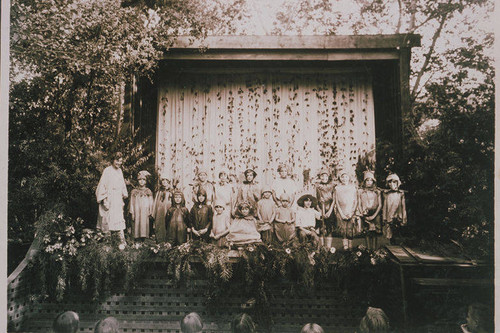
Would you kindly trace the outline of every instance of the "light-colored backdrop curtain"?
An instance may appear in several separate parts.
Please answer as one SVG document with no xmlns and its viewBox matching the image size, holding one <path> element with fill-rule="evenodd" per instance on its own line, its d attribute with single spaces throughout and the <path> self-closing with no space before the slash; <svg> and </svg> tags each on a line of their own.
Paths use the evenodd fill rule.
<svg viewBox="0 0 500 333">
<path fill-rule="evenodd" d="M 255 168 L 258 174 L 257 181 L 269 184 L 277 174 L 276 169 L 280 162 L 289 165 L 298 182 L 302 181 L 303 169 L 310 169 L 313 176 L 323 166 L 335 167 L 340 164 L 354 167 L 360 155 L 373 150 L 375 145 L 375 125 L 371 79 L 368 73 L 243 73 L 187 73 L 171 75 L 165 78 L 159 89 L 159 111 L 157 141 L 157 166 L 159 171 L 178 178 L 184 187 L 193 182 L 196 168 L 201 165 L 210 171 L 209 179 L 215 180 L 220 169 L 224 167 L 238 176 L 248 167 Z"/>
</svg>

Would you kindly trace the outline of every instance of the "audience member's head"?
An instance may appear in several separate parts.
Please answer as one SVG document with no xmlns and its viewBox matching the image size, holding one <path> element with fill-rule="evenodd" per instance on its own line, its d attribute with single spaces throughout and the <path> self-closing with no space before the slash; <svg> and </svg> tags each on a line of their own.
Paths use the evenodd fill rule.
<svg viewBox="0 0 500 333">
<path fill-rule="evenodd" d="M 67 311 L 59 314 L 54 320 L 53 325 L 53 329 L 55 333 L 74 333 L 78 331 L 79 325 L 79 318 L 78 314 L 72 311 Z"/>
<path fill-rule="evenodd" d="M 388 317 L 382 309 L 378 308 L 369 307 L 365 316 L 361 320 L 359 327 L 359 333 L 371 333 L 375 332 L 379 333 L 388 332 L 390 326 Z"/>
<path fill-rule="evenodd" d="M 313 323 L 308 323 L 302 328 L 301 333 L 324 333 L 324 331 L 320 325 Z"/>
<path fill-rule="evenodd" d="M 203 327 L 203 323 L 201 318 L 197 313 L 193 312 L 187 315 L 181 320 L 180 324 L 182 333 L 197 333 L 202 332 Z"/>
<path fill-rule="evenodd" d="M 232 333 L 251 333 L 255 332 L 255 324 L 252 319 L 248 314 L 241 313 L 234 318 L 231 324 L 231 329 Z"/>
<path fill-rule="evenodd" d="M 493 312 L 491 308 L 483 304 L 479 303 L 475 303 L 470 305 L 468 309 L 467 322 L 467 330 L 472 333 L 486 333 L 493 332 L 494 324 L 493 316 Z"/>
<path fill-rule="evenodd" d="M 101 320 L 97 322 L 94 329 L 94 333 L 119 333 L 119 324 L 117 319 L 113 317 L 108 317 L 106 318 Z"/>
</svg>

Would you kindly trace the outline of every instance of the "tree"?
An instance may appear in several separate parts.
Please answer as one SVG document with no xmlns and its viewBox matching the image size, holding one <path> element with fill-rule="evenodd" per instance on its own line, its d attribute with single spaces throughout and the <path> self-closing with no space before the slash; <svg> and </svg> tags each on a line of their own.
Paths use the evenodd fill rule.
<svg viewBox="0 0 500 333">
<path fill-rule="evenodd" d="M 357 0 L 345 10 L 343 0 L 326 2 L 321 0 L 300 0 L 289 2 L 279 10 L 276 16 L 275 34 L 290 34 L 313 31 L 319 27 L 322 34 L 345 33 L 419 33 L 423 35 L 422 48 L 412 48 L 411 96 L 412 100 L 411 111 L 405 122 L 405 159 L 396 155 L 394 148 L 389 142 L 377 142 L 377 169 L 381 179 L 390 171 L 397 172 L 402 177 L 404 189 L 408 191 L 409 220 L 413 222 L 412 229 L 418 238 L 451 240 L 478 256 L 492 254 L 493 202 L 494 74 L 491 60 L 493 35 L 485 23 L 493 6 L 492 1 L 474 0 L 451 1 L 447 0 Z M 298 8 L 320 8 L 312 15 L 299 13 Z M 325 26 L 324 22 L 332 22 L 336 27 Z"/>
<path fill-rule="evenodd" d="M 124 171 L 127 175 L 146 163 L 151 154 L 129 136 L 120 135 L 124 84 L 134 76 L 141 77 L 151 76 L 160 58 L 172 44 L 178 34 L 187 34 L 197 38 L 215 31 L 231 31 L 229 18 L 237 14 L 243 2 L 239 0 L 232 1 L 215 0 L 208 4 L 200 0 L 173 0 L 166 3 L 139 2 L 131 3 L 108 0 L 50 0 L 41 2 L 30 0 L 13 0 L 11 6 L 11 72 L 9 144 L 9 237 L 23 237 L 29 240 L 33 235 L 31 227 L 41 214 L 54 209 L 83 218 L 92 226 L 96 215 L 96 206 L 93 194 L 101 171 L 106 161 L 106 153 L 118 149 L 125 150 L 131 158 L 126 162 Z"/>
</svg>

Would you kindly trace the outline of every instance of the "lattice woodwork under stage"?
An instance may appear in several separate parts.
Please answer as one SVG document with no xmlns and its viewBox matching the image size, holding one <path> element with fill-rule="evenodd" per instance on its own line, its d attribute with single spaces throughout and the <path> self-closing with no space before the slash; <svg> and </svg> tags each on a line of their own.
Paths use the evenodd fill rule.
<svg viewBox="0 0 500 333">
<path fill-rule="evenodd" d="M 205 305 L 205 296 L 204 292 L 207 281 L 203 280 L 192 281 L 190 287 L 175 287 L 166 279 L 163 271 L 157 269 L 148 273 L 148 278 L 144 279 L 136 290 L 125 294 L 114 294 L 98 304 L 78 297 L 62 303 L 30 301 L 28 313 L 29 319 L 24 322 L 21 332 L 46 332 L 50 329 L 53 320 L 62 310 L 72 310 L 80 314 L 80 332 L 92 332 L 96 321 L 107 316 L 115 316 L 120 322 L 123 332 L 151 332 L 180 333 L 179 320 L 186 314 L 193 311 L 198 312 L 205 321 L 204 332 L 230 332 L 230 320 L 241 311 L 246 299 L 241 295 L 230 293 L 214 311 L 210 312 Z M 298 332 L 305 323 L 314 322 L 321 324 L 327 332 L 353 332 L 366 308 L 360 304 L 356 304 L 344 299 L 345 295 L 334 287 L 324 287 L 319 290 L 312 290 L 309 294 L 293 297 L 286 294 L 291 284 L 280 282 L 272 288 L 271 315 L 274 321 L 274 332 Z"/>
</svg>

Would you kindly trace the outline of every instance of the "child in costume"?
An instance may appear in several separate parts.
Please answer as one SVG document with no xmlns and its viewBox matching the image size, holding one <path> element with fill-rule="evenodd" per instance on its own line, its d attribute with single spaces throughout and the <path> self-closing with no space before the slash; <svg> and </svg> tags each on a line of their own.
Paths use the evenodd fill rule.
<svg viewBox="0 0 500 333">
<path fill-rule="evenodd" d="M 233 219 L 231 223 L 229 235 L 227 237 L 227 242 L 232 243 L 235 245 L 241 245 L 261 242 L 260 234 L 257 230 L 257 222 L 251 211 L 251 204 L 245 201 L 243 201 L 238 203 L 235 214 L 235 218 Z"/>
<path fill-rule="evenodd" d="M 286 193 L 281 195 L 280 200 L 280 206 L 276 210 L 276 214 L 274 222 L 274 229 L 276 237 L 279 243 L 286 243 L 295 239 L 295 225 L 296 215 L 294 211 L 289 207 L 290 203 L 290 197 Z"/>
<path fill-rule="evenodd" d="M 195 200 L 193 200 L 195 203 L 196 199 L 196 193 L 197 195 L 199 189 L 202 188 L 206 193 L 206 204 L 210 206 L 211 206 L 214 200 L 214 192 L 215 194 L 214 185 L 210 182 L 208 180 L 208 172 L 203 168 L 198 168 L 197 176 L 197 180 L 194 185 L 193 188 L 193 192 Z"/>
<path fill-rule="evenodd" d="M 230 225 L 230 216 L 224 212 L 226 206 L 224 202 L 216 200 L 214 204 L 215 208 L 215 214 L 213 218 L 213 224 L 212 229 L 210 233 L 210 237 L 217 246 L 222 247 L 226 246 L 226 237 L 229 233 Z"/>
<path fill-rule="evenodd" d="M 138 182 L 139 186 L 131 191 L 130 207 L 130 212 L 134 225 L 134 231 L 133 235 L 135 239 L 144 239 L 149 237 L 150 233 L 150 221 L 149 219 L 152 214 L 153 204 L 153 195 L 151 190 L 146 187 L 147 176 L 151 176 L 149 172 L 143 170 L 138 173 Z"/>
<path fill-rule="evenodd" d="M 407 221 L 405 201 L 404 191 L 399 189 L 401 182 L 397 174 L 391 174 L 385 179 L 389 189 L 383 191 L 383 205 L 382 209 L 383 231 L 384 236 L 393 243 L 393 234 L 395 228 L 406 225 Z"/>
<path fill-rule="evenodd" d="M 280 177 L 276 179 L 273 183 L 273 198 L 278 206 L 281 204 L 279 199 L 282 195 L 286 193 L 290 198 L 290 206 L 292 206 L 295 200 L 295 196 L 297 189 L 297 187 L 293 179 L 289 178 L 289 171 L 286 165 L 280 164 L 277 170 L 280 176 Z"/>
<path fill-rule="evenodd" d="M 335 215 L 337 222 L 337 227 L 338 231 L 343 238 L 343 245 L 344 249 L 352 248 L 352 240 L 356 233 L 355 221 L 356 217 L 355 215 L 357 206 L 357 190 L 354 184 L 350 183 L 351 179 L 350 174 L 346 169 L 340 171 L 338 175 L 340 182 L 335 188 L 333 195 L 333 204 L 327 216 L 331 214 L 333 208 L 335 211 Z"/>
<path fill-rule="evenodd" d="M 195 240 L 200 240 L 209 241 L 209 237 L 212 226 L 213 216 L 213 211 L 211 206 L 207 205 L 207 194 L 204 189 L 200 187 L 197 192 L 195 199 L 195 203 L 191 209 L 190 216 L 190 226 L 194 241 Z"/>
<path fill-rule="evenodd" d="M 172 193 L 172 205 L 167 211 L 165 218 L 166 224 L 166 235 L 167 241 L 174 245 L 181 245 L 187 241 L 187 233 L 191 231 L 188 228 L 190 215 L 188 210 L 185 206 L 185 201 L 184 196 L 181 190 L 177 189 Z"/>
<path fill-rule="evenodd" d="M 273 234 L 272 222 L 274 221 L 276 213 L 276 206 L 274 201 L 272 197 L 272 189 L 268 186 L 264 186 L 262 190 L 262 198 L 258 201 L 257 206 L 258 226 L 258 230 L 264 243 L 269 244 L 272 242 L 272 232 Z"/>
<path fill-rule="evenodd" d="M 166 213 L 171 206 L 172 202 L 171 194 L 170 189 L 170 180 L 164 175 L 160 175 L 160 188 L 156 194 L 154 202 L 153 209 L 154 228 L 157 242 L 162 243 L 167 241 L 166 234 L 166 227 L 165 219 Z"/>
<path fill-rule="evenodd" d="M 358 190 L 358 202 L 357 215 L 361 217 L 363 223 L 363 227 L 366 234 L 367 247 L 370 249 L 376 249 L 377 245 L 377 234 L 380 234 L 382 229 L 380 213 L 382 206 L 381 192 L 376 185 L 376 180 L 372 171 L 365 171 L 363 175 L 363 181 L 362 185 Z"/>
<path fill-rule="evenodd" d="M 245 179 L 239 188 L 236 203 L 236 205 L 241 202 L 245 202 L 249 203 L 251 207 L 251 210 L 256 218 L 257 212 L 257 203 L 261 195 L 261 191 L 259 186 L 255 180 L 257 173 L 253 169 L 249 168 L 244 172 Z"/>
<path fill-rule="evenodd" d="M 299 237 L 299 241 L 303 243 L 307 241 L 307 239 L 311 239 L 313 245 L 318 246 L 319 244 L 319 237 L 317 232 L 315 228 L 317 219 L 318 221 L 321 217 L 321 213 L 316 210 L 317 204 L 317 199 L 313 196 L 309 194 L 305 194 L 300 197 L 297 201 L 298 208 L 296 215 L 296 224 L 297 232 Z"/>
<path fill-rule="evenodd" d="M 219 173 L 219 182 L 214 185 L 215 196 L 215 200 L 224 205 L 224 214 L 232 215 L 232 209 L 234 198 L 233 192 L 234 194 L 233 184 L 229 183 L 228 172 L 226 169 L 222 169 Z"/>
<path fill-rule="evenodd" d="M 332 181 L 330 172 L 327 168 L 322 168 L 318 174 L 319 179 L 320 177 L 320 182 L 316 184 L 316 197 L 318 201 L 318 206 L 319 210 L 322 214 L 322 223 L 320 231 L 320 235 L 325 237 L 330 236 L 331 237 L 335 228 L 335 217 L 330 215 L 327 218 L 327 212 L 329 212 L 333 204 L 333 193 L 335 185 Z"/>
</svg>

